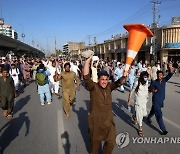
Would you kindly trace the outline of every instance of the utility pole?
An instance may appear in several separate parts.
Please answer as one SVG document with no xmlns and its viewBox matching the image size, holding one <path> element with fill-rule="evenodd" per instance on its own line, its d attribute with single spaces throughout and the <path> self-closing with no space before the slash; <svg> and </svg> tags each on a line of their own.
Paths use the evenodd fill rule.
<svg viewBox="0 0 180 154">
<path fill-rule="evenodd" d="M 88 42 L 89 42 L 88 44 L 89 48 L 91 44 L 90 41 L 90 37 L 92 36 L 88 35 Z"/>
<path fill-rule="evenodd" d="M 49 51 L 49 47 L 48 43 L 49 45 L 48 37 L 47 35 L 47 51 L 46 51 L 48 55 Z"/>
<path fill-rule="evenodd" d="M 154 62 L 157 62 L 157 49 L 156 48 L 157 44 L 156 46 L 157 42 L 157 23 L 156 19 L 157 15 L 157 5 L 162 3 L 156 0 L 154 0 L 150 2 L 153 3 L 153 22 L 152 26 L 154 35 L 152 43 L 152 50 L 153 48 L 152 56 L 153 54 L 152 58 Z"/>
<path fill-rule="evenodd" d="M 94 37 L 94 44 L 96 45 L 97 44 L 96 37 Z"/>
<path fill-rule="evenodd" d="M 55 39 L 55 57 L 57 57 L 56 44 L 56 36 Z"/>
</svg>

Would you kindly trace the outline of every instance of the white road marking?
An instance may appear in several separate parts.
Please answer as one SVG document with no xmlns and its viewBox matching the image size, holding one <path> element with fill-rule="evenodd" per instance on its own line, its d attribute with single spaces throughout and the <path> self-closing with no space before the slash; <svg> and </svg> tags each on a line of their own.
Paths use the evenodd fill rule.
<svg viewBox="0 0 180 154">
<path fill-rule="evenodd" d="M 168 119 L 164 117 L 163 116 L 164 121 L 165 121 L 170 124 L 179 129 L 180 131 L 180 125 L 179 125 Z"/>
</svg>

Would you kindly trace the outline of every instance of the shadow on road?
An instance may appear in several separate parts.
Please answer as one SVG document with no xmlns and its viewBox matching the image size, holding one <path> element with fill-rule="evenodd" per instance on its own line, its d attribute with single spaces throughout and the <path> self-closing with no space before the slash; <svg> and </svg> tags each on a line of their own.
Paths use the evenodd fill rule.
<svg viewBox="0 0 180 154">
<path fill-rule="evenodd" d="M 84 100 L 84 101 L 86 105 L 87 110 L 86 110 L 82 107 L 79 108 L 79 110 L 75 110 L 74 106 L 73 109 L 73 111 L 77 114 L 78 120 L 79 121 L 78 125 L 81 132 L 82 138 L 83 136 L 84 144 L 85 142 L 87 152 L 90 153 L 90 139 L 88 129 L 88 116 L 90 101 L 88 100 Z M 102 152 L 102 142 L 99 146 L 99 148 L 98 153 L 101 154 Z"/>
<path fill-rule="evenodd" d="M 89 110 L 86 110 L 82 107 L 79 108 L 79 110 L 76 110 L 75 107 L 74 105 L 72 109 L 77 115 L 79 124 L 78 122 L 78 126 L 81 132 L 81 134 L 83 138 L 84 142 L 86 146 L 87 151 L 90 152 L 90 143 L 89 139 L 88 126 L 88 111 Z M 85 100 L 85 101 L 87 108 L 88 109 L 89 107 L 90 100 L 89 102 L 89 100 Z"/>
<path fill-rule="evenodd" d="M 176 82 L 168 81 L 168 83 L 170 83 L 174 84 L 178 86 L 180 86 L 180 83 Z"/>
<path fill-rule="evenodd" d="M 118 116 L 125 122 L 132 127 L 138 132 L 138 128 L 132 123 L 132 119 L 131 118 L 128 114 L 123 111 L 125 110 L 122 110 L 122 107 L 126 107 L 127 105 L 126 106 L 126 101 L 119 99 L 117 99 L 118 101 L 118 105 L 116 105 L 117 103 L 113 103 L 113 109 L 114 113 Z M 149 126 L 151 128 L 159 133 L 161 133 L 161 131 L 153 125 L 148 123 L 146 117 L 145 119 L 144 117 L 143 122 Z M 133 108 L 132 110 L 134 110 Z"/>
<path fill-rule="evenodd" d="M 64 141 L 63 146 L 65 153 L 66 154 L 70 154 L 70 151 L 71 145 L 69 141 L 69 135 L 66 130 L 61 136 L 61 139 L 65 139 L 65 143 Z"/>
<path fill-rule="evenodd" d="M 29 96 L 31 95 L 27 95 L 26 97 L 20 99 L 16 102 L 14 107 L 13 110 L 13 114 L 14 114 L 21 110 L 29 101 L 31 97 Z"/>
<path fill-rule="evenodd" d="M 28 117 L 27 115 L 26 117 L 27 112 L 24 112 L 19 114 L 19 117 L 13 119 L 7 123 L 0 129 L 0 133 L 1 135 L 0 138 L 0 154 L 2 154 L 4 151 L 10 144 L 14 139 L 19 136 L 19 133 L 24 123 L 26 124 L 26 129 L 25 138 L 29 133 L 30 121 Z M 3 134 L 2 132 L 2 135 L 1 132 L 4 130 Z"/>
<path fill-rule="evenodd" d="M 143 122 L 146 124 L 152 129 L 156 131 L 160 134 L 162 133 L 159 129 L 152 124 L 148 123 L 147 118 L 142 120 L 144 121 Z"/>
<path fill-rule="evenodd" d="M 121 99 L 117 99 L 118 103 L 113 102 L 112 105 L 113 112 L 126 123 L 130 126 L 137 130 L 138 130 L 134 125 L 132 122 L 131 118 L 132 117 L 127 114 L 127 112 L 126 114 L 122 108 L 127 106 L 127 104 L 126 106 L 127 102 Z"/>
</svg>

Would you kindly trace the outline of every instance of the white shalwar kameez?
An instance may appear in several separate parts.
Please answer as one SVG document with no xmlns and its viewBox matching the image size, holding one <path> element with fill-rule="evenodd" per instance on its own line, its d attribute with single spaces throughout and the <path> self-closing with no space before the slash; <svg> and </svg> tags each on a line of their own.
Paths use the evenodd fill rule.
<svg viewBox="0 0 180 154">
<path fill-rule="evenodd" d="M 18 68 L 13 68 L 15 69 L 10 69 L 9 72 L 10 76 L 13 78 L 14 82 L 15 89 L 18 90 L 19 86 L 19 77 L 18 76 L 20 73 Z"/>
<path fill-rule="evenodd" d="M 143 86 L 140 82 L 140 85 L 137 93 L 136 94 L 135 90 L 138 85 L 138 81 L 136 81 L 131 92 L 133 93 L 134 91 L 135 97 L 134 102 L 135 108 L 135 112 L 137 121 L 140 127 L 142 126 L 142 123 L 143 117 L 147 116 L 147 110 L 148 94 L 148 80 Z"/>
<path fill-rule="evenodd" d="M 71 64 L 71 71 L 75 72 L 78 77 L 79 77 L 78 71 L 80 71 L 77 65 Z"/>
<path fill-rule="evenodd" d="M 53 75 L 54 77 L 56 70 L 59 75 L 60 73 L 60 72 L 58 68 L 56 67 L 52 67 L 54 66 L 47 65 L 47 68 L 51 75 L 49 76 L 50 86 L 51 93 L 55 93 L 58 94 L 59 92 L 59 81 L 55 82 L 53 77 Z"/>
<path fill-rule="evenodd" d="M 123 76 L 123 70 L 124 72 L 123 68 L 119 69 L 121 68 L 117 67 L 114 72 L 114 81 L 116 81 Z M 122 93 L 124 90 L 124 86 L 122 85 L 116 89 L 120 90 Z"/>
</svg>

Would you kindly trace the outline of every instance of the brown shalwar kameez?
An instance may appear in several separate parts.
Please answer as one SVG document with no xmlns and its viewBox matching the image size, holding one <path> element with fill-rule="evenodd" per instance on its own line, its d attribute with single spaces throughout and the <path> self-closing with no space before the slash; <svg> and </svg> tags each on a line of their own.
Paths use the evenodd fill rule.
<svg viewBox="0 0 180 154">
<path fill-rule="evenodd" d="M 1 98 L 0 106 L 3 110 L 7 110 L 7 114 L 11 114 L 13 109 L 14 103 L 14 94 L 15 90 L 14 83 L 13 79 L 11 77 L 7 77 L 5 81 L 3 77 L 0 77 L 0 100 Z"/>
<path fill-rule="evenodd" d="M 62 103 L 64 110 L 67 115 L 69 115 L 70 111 L 70 106 L 73 104 L 75 97 L 76 92 L 74 80 L 76 80 L 76 82 L 78 86 L 80 85 L 80 81 L 76 75 L 75 72 L 72 71 L 68 72 L 65 71 L 60 74 L 60 75 L 62 87 Z"/>
<path fill-rule="evenodd" d="M 105 143 L 103 149 L 103 154 L 111 154 L 115 143 L 115 138 L 116 134 L 114 120 L 113 122 L 112 105 L 112 98 L 111 94 L 112 90 L 115 90 L 119 85 L 119 80 L 116 82 L 112 83 L 108 83 L 107 87 L 104 89 L 100 86 L 99 85 L 99 84 L 92 81 L 89 75 L 85 75 L 87 76 L 84 76 L 85 81 L 87 90 L 91 91 L 90 92 L 90 114 L 88 118 L 88 122 L 90 134 L 91 148 L 91 154 L 97 154 L 98 152 L 99 145 L 101 141 L 105 141 Z"/>
</svg>

